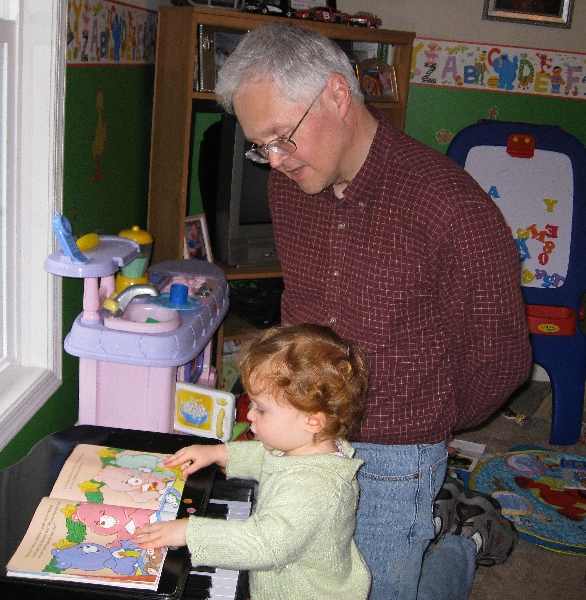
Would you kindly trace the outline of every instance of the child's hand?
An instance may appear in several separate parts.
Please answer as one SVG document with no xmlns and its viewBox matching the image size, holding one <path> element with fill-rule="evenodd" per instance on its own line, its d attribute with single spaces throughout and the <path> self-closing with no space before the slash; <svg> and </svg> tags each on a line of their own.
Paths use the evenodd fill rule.
<svg viewBox="0 0 586 600">
<path fill-rule="evenodd" d="M 166 467 L 174 467 L 188 462 L 192 463 L 183 469 L 183 474 L 187 476 L 192 473 L 211 464 L 215 463 L 224 468 L 227 462 L 227 450 L 225 444 L 217 445 L 194 445 L 183 448 L 163 462 Z"/>
<path fill-rule="evenodd" d="M 179 519 L 175 520 L 152 523 L 136 529 L 132 539 L 133 543 L 138 544 L 140 549 L 153 549 L 170 546 L 186 546 L 186 532 L 188 519 Z"/>
</svg>

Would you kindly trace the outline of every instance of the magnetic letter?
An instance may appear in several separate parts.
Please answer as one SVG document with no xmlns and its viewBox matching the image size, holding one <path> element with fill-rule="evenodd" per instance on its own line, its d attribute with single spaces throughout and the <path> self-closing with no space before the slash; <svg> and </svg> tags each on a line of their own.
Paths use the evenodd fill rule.
<svg viewBox="0 0 586 600">
<path fill-rule="evenodd" d="M 496 186 L 491 186 L 487 193 L 490 196 L 493 198 L 500 198 L 500 196 L 499 194 Z"/>
<path fill-rule="evenodd" d="M 544 201 L 546 204 L 547 208 L 547 212 L 553 212 L 553 210 L 556 203 L 557 205 L 558 200 L 548 199 L 550 198 L 545 198 Z"/>
<path fill-rule="evenodd" d="M 526 260 L 531 258 L 529 250 L 527 247 L 527 238 L 519 238 L 515 240 L 519 254 L 520 260 L 522 263 Z"/>
</svg>

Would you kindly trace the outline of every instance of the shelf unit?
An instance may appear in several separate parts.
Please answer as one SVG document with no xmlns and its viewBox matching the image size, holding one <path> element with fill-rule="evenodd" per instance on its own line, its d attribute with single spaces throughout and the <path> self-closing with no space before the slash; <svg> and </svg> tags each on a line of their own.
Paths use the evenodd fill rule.
<svg viewBox="0 0 586 600">
<path fill-rule="evenodd" d="M 171 6 L 159 8 L 153 110 L 149 191 L 148 230 L 154 237 L 153 263 L 182 258 L 184 221 L 187 216 L 189 181 L 191 138 L 194 112 L 199 105 L 208 106 L 215 104 L 214 93 L 194 91 L 194 77 L 198 46 L 197 33 L 199 24 L 246 31 L 271 21 L 292 22 L 302 27 L 313 29 L 333 39 L 392 44 L 397 86 L 397 102 L 384 102 L 376 101 L 376 105 L 396 127 L 403 129 L 405 123 L 414 33 L 273 17 L 219 9 Z"/>
<path fill-rule="evenodd" d="M 216 335 L 216 344 L 215 365 L 218 372 L 218 378 L 220 378 L 223 361 L 223 343 L 228 341 L 241 340 L 257 332 L 256 328 L 245 320 L 232 313 L 228 312 Z M 218 264 L 218 265 L 224 272 L 228 281 L 278 278 L 282 277 L 282 272 L 280 266 L 262 266 L 242 268 Z"/>
<path fill-rule="evenodd" d="M 195 112 L 218 109 L 214 93 L 194 91 L 194 78 L 196 70 L 199 24 L 246 31 L 271 21 L 292 22 L 302 27 L 313 29 L 333 39 L 351 41 L 380 43 L 392 46 L 397 88 L 397 102 L 375 101 L 375 105 L 395 127 L 404 130 L 411 67 L 414 33 L 273 17 L 219 9 L 171 6 L 159 8 L 153 109 L 149 189 L 148 230 L 154 237 L 152 264 L 183 257 L 184 220 L 187 216 L 192 132 Z M 229 314 L 218 330 L 216 344 L 216 367 L 221 377 L 223 341 L 239 339 L 254 331 L 253 327 L 234 315 Z M 238 268 L 220 265 L 229 280 L 260 279 L 283 276 L 279 267 Z"/>
</svg>

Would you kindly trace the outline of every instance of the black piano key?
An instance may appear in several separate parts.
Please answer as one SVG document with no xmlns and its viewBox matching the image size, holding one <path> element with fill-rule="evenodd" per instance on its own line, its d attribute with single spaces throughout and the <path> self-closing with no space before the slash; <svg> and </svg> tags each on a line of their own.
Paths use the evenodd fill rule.
<svg viewBox="0 0 586 600">
<path fill-rule="evenodd" d="M 208 576 L 201 574 L 193 574 L 193 573 L 188 576 L 187 582 L 190 587 L 194 589 L 209 589 L 212 584 L 212 580 L 210 576 Z"/>
<path fill-rule="evenodd" d="M 209 503 L 206 510 L 205 516 L 208 518 L 223 519 L 225 520 L 228 514 L 229 509 L 227 504 L 219 503 Z"/>
<path fill-rule="evenodd" d="M 203 566 L 199 566 L 194 567 L 191 568 L 191 571 L 203 572 L 208 573 L 213 573 L 217 572 L 215 567 Z"/>
<path fill-rule="evenodd" d="M 234 478 L 227 481 L 225 474 L 219 469 L 213 482 L 211 493 L 211 497 L 217 500 L 230 501 L 236 501 L 251 502 L 253 498 L 253 494 L 254 485 L 251 481 Z"/>
<path fill-rule="evenodd" d="M 212 597 L 210 591 L 212 584 L 211 577 L 197 574 L 190 574 L 187 579 L 184 591 L 182 596 L 182 600 L 204 600 Z"/>
</svg>

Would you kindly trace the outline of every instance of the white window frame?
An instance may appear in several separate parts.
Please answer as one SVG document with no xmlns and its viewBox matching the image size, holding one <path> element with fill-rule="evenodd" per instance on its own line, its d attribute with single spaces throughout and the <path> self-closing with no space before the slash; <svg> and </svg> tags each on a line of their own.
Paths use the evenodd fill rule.
<svg viewBox="0 0 586 600">
<path fill-rule="evenodd" d="M 61 385 L 61 316 L 61 279 L 44 271 L 44 259 L 57 248 L 50 224 L 56 210 L 61 211 L 66 53 L 66 26 L 67 4 L 65 0 L 0 0 L 0 40 L 3 44 L 6 68 L 1 73 L 0 91 L 4 98 L 0 103 L 5 125 L 0 137 L 0 169 L 0 226 L 1 332 L 2 352 L 0 358 L 0 451 L 12 439 Z"/>
</svg>

